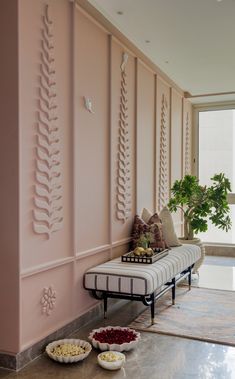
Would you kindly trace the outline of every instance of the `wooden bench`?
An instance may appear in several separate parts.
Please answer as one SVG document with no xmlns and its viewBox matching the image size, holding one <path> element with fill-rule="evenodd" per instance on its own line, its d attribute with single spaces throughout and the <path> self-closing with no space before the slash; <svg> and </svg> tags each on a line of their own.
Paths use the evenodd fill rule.
<svg viewBox="0 0 235 379">
<path fill-rule="evenodd" d="M 155 301 L 169 290 L 172 289 L 172 303 L 175 304 L 175 291 L 177 283 L 187 277 L 188 277 L 189 290 L 191 287 L 191 274 L 193 265 L 201 257 L 201 249 L 197 245 L 187 245 L 171 248 L 167 256 L 152 264 L 143 264 L 122 262 L 120 257 L 104 263 L 88 270 L 84 277 L 84 288 L 92 291 L 92 295 L 97 299 L 104 301 L 104 316 L 106 319 L 107 311 L 107 298 L 113 298 L 140 301 L 145 305 L 151 307 L 151 315 L 152 323 L 154 323 L 154 311 Z"/>
</svg>

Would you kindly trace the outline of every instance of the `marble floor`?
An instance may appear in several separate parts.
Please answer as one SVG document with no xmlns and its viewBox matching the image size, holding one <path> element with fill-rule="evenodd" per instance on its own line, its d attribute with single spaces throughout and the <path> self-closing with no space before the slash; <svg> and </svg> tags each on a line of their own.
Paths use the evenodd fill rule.
<svg viewBox="0 0 235 379">
<path fill-rule="evenodd" d="M 199 287 L 235 291 L 235 258 L 223 257 L 211 256 L 207 256 L 203 264 L 199 270 L 199 276 L 198 280 L 196 279 L 197 283 Z"/>
<path fill-rule="evenodd" d="M 125 366 L 121 370 L 115 371 L 107 371 L 99 367 L 96 359 L 98 351 L 93 350 L 87 359 L 82 362 L 72 365 L 63 365 L 52 361 L 45 355 L 40 356 L 19 372 L 11 372 L 6 370 L 0 369 L 0 379 L 11 379 L 15 378 L 22 379 L 88 379 L 92 378 L 97 379 L 113 378 L 118 379 L 122 378 L 139 379 L 188 379 L 192 378 L 199 379 L 235 379 L 235 347 L 231 347 L 186 339 L 177 337 L 167 336 L 143 332 L 141 335 L 141 340 L 136 348 L 132 351 L 125 353 L 127 360 Z M 133 303 L 122 301 L 114 306 L 108 316 L 108 320 L 99 319 L 85 326 L 73 335 L 76 338 L 86 339 L 91 329 L 105 325 L 126 325 L 138 315 L 145 307 L 141 304 L 134 302 Z M 225 258 L 211 257 L 206 257 L 205 266 L 222 267 L 235 267 L 235 258 L 226 260 Z M 205 275 L 200 272 L 200 280 Z M 221 273 L 217 273 L 219 279 Z"/>
</svg>

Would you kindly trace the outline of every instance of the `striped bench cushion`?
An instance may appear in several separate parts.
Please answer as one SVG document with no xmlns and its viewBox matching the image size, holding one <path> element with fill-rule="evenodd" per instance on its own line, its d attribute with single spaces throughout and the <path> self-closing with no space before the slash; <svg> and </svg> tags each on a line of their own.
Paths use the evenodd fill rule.
<svg viewBox="0 0 235 379">
<path fill-rule="evenodd" d="M 200 247 L 188 244 L 172 248 L 167 256 L 152 264 L 139 264 L 122 262 L 120 257 L 116 259 L 109 261 L 88 270 L 85 275 L 84 282 L 84 287 L 91 290 L 106 291 L 126 294 L 149 295 L 166 283 L 174 278 L 178 274 L 185 270 L 199 259 L 201 255 Z"/>
</svg>

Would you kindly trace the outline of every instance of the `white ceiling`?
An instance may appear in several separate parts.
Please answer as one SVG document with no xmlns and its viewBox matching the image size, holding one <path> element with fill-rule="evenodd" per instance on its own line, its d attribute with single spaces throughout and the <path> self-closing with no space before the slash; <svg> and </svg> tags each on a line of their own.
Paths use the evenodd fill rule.
<svg viewBox="0 0 235 379">
<path fill-rule="evenodd" d="M 185 91 L 189 92 L 193 95 L 235 91 L 235 0 L 126 0 L 88 0 L 94 6 L 122 32 L 159 67 Z M 225 97 L 217 96 L 216 100 L 235 100 L 235 94 Z M 199 102 L 209 101 L 202 97 Z M 119 16 L 118 12 L 124 12 Z M 216 98 L 211 97 L 212 102 Z M 146 40 L 151 41 L 146 44 Z"/>
</svg>

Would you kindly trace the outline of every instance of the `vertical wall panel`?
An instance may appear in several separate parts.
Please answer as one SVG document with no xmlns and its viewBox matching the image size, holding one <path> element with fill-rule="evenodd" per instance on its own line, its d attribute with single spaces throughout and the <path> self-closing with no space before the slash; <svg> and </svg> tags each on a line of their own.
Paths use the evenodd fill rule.
<svg viewBox="0 0 235 379">
<path fill-rule="evenodd" d="M 112 103 L 111 107 L 112 111 L 111 117 L 112 137 L 111 145 L 112 157 L 112 200 L 111 204 L 112 224 L 112 242 L 116 242 L 130 237 L 130 235 L 133 219 L 135 212 L 135 138 L 135 61 L 134 57 L 121 45 L 114 40 L 112 43 L 112 58 L 111 75 L 112 85 L 111 89 L 112 97 Z M 126 51 L 128 54 L 128 59 L 125 67 L 126 77 L 125 96 L 127 101 L 125 113 L 127 117 L 124 122 L 128 123 L 125 130 L 129 132 L 124 136 L 125 142 L 124 150 L 128 155 L 129 164 L 125 166 L 126 175 L 123 182 L 119 182 L 120 178 L 119 161 L 122 147 L 120 145 L 120 115 L 121 111 L 120 104 L 122 95 L 121 90 L 122 87 L 121 82 L 122 80 L 120 67 L 122 63 L 123 55 Z M 130 204 L 129 203 L 130 212 L 126 221 L 119 220 L 117 217 L 118 185 L 120 183 L 126 187 L 123 189 L 129 198 Z"/>
<path fill-rule="evenodd" d="M 138 212 L 144 205 L 153 211 L 167 202 L 170 182 L 180 175 L 180 166 L 185 171 L 190 160 L 191 142 L 191 104 L 184 100 L 183 164 L 180 146 L 173 146 L 170 154 L 170 121 L 172 125 L 172 140 L 180 142 L 180 96 L 173 91 L 170 100 L 170 84 L 158 78 L 143 63 L 138 63 L 138 77 L 136 69 L 137 58 L 92 19 L 71 2 L 48 0 L 53 27 L 56 74 L 56 97 L 58 101 L 58 121 L 60 125 L 61 157 L 61 169 L 63 180 L 63 228 L 47 239 L 44 235 L 36 235 L 32 227 L 35 189 L 36 146 L 37 142 L 40 79 L 41 69 L 42 29 L 47 27 L 42 25 L 45 12 L 45 0 L 34 1 L 30 0 L 12 1 L 10 6 L 6 0 L 6 15 L 11 15 L 13 26 L 9 29 L 5 22 L 6 16 L 2 21 L 3 32 L 1 36 L 3 42 L 6 31 L 8 45 L 2 63 L 8 74 L 3 76 L 1 92 L 4 106 L 3 123 L 6 127 L 2 134 L 1 146 L 3 185 L 3 217 L 1 221 L 3 258 L 2 287 L 11 287 L 2 301 L 1 330 L 1 347 L 3 351 L 17 352 L 36 342 L 92 307 L 96 302 L 83 287 L 83 275 L 88 268 L 109 259 L 111 248 L 114 256 L 119 256 L 127 249 L 137 202 Z M 119 155 L 121 150 L 120 137 L 128 156 L 129 165 L 125 167 L 125 181 L 130 187 L 130 212 L 125 222 L 117 218 L 117 187 L 120 174 Z M 42 299 L 45 288 L 53 288 L 52 295 L 56 303 L 50 314 L 43 313 Z M 129 54 L 124 76 L 120 69 L 124 51 Z M 120 132 L 121 112 L 122 114 L 129 133 Z M 11 335 L 5 327 L 9 320 L 13 326 Z M 90 100 L 91 110 L 85 108 L 84 97 Z M 47 82 L 45 91 L 51 95 L 49 87 L 51 83 Z M 53 110 L 52 95 L 48 107 Z M 72 23 L 72 8 L 74 12 L 74 30 Z M 171 121 L 169 118 L 171 99 L 172 103 Z M 75 236 L 75 249 L 73 249 L 73 232 Z M 136 190 L 136 171 L 139 176 Z M 6 273 L 12 278 L 9 285 Z M 108 44 L 112 38 L 111 51 Z M 74 72 L 72 68 L 72 58 L 74 62 Z M 21 174 L 18 181 L 18 168 Z"/>
<path fill-rule="evenodd" d="M 187 174 L 191 174 L 192 170 L 192 105 L 190 101 L 186 99 L 184 99 L 183 106 L 183 176 Z"/>
<path fill-rule="evenodd" d="M 36 148 L 39 134 L 38 119 L 39 109 L 45 118 L 49 117 L 39 102 L 39 95 L 42 90 L 40 78 L 42 71 L 41 63 L 42 43 L 42 31 L 45 27 L 43 20 L 45 13 L 45 4 L 43 0 L 35 2 L 28 0 L 21 0 L 19 10 L 19 33 L 23 36 L 19 40 L 19 63 L 20 67 L 19 84 L 19 102 L 20 112 L 19 116 L 20 128 L 20 167 L 21 171 L 20 184 L 20 194 L 21 210 L 20 214 L 21 260 L 21 266 L 22 270 L 71 256 L 72 252 L 72 219 L 71 215 L 72 185 L 71 168 L 72 164 L 71 147 L 72 116 L 71 102 L 71 72 L 70 35 L 71 29 L 70 8 L 68 2 L 64 1 L 58 3 L 53 1 L 48 2 L 49 6 L 50 18 L 53 23 L 53 45 L 56 73 L 55 78 L 56 86 L 56 100 L 59 131 L 60 159 L 61 163 L 60 170 L 62 177 L 63 221 L 62 229 L 52 234 L 50 240 L 45 234 L 36 234 L 33 229 L 35 204 L 36 182 L 36 161 L 38 161 L 38 152 Z M 45 200 L 42 195 L 41 200 Z"/>
<path fill-rule="evenodd" d="M 48 335 L 50 332 L 55 331 L 65 324 L 70 321 L 71 317 L 73 302 L 72 293 L 73 295 L 73 267 L 70 265 L 64 265 L 53 269 L 38 273 L 32 276 L 22 279 L 21 289 L 24 297 L 24 300 L 21 315 L 21 325 L 22 329 L 21 338 L 21 348 L 24 349 L 34 343 Z M 44 313 L 42 301 L 44 288 L 51 288 L 54 295 L 54 306 L 52 306 L 49 313 Z M 49 294 L 48 303 L 51 300 Z"/>
<path fill-rule="evenodd" d="M 182 101 L 182 97 L 176 90 L 172 89 L 171 94 L 171 188 L 175 180 L 180 180 L 182 177 L 182 116 L 183 118 L 182 111 L 183 106 Z M 177 234 L 180 235 L 181 231 L 182 216 L 180 211 L 172 214 Z"/>
<path fill-rule="evenodd" d="M 155 75 L 142 64 L 138 61 L 137 90 L 137 213 L 140 213 L 142 208 L 145 207 L 154 212 L 155 208 L 154 199 L 155 201 L 155 185 L 154 181 L 155 157 L 154 155 L 155 151 L 154 147 L 155 143 Z"/>
<path fill-rule="evenodd" d="M 156 166 L 157 174 L 156 181 L 157 203 L 157 211 L 160 211 L 164 205 L 166 205 L 169 199 L 170 177 L 169 178 L 170 172 L 170 88 L 168 84 L 159 77 L 157 77 L 157 120 L 156 143 Z"/>
<path fill-rule="evenodd" d="M 68 300 L 68 295 L 73 287 L 73 265 L 64 266 L 59 269 L 54 269 L 58 262 L 70 260 L 73 256 L 72 191 L 72 114 L 71 67 L 71 4 L 65 0 L 58 2 L 48 1 L 48 9 L 53 29 L 53 40 L 50 41 L 53 45 L 56 74 L 55 81 L 56 103 L 51 90 L 51 77 L 48 82 L 40 80 L 42 72 L 42 29 L 45 33 L 46 25 L 43 19 L 46 13 L 46 5 L 44 1 L 20 0 L 18 17 L 19 23 L 19 66 L 20 70 L 19 81 L 19 102 L 20 190 L 20 242 L 21 264 L 21 300 L 20 309 L 21 347 L 37 341 L 52 330 L 57 329 L 71 317 L 71 308 L 72 299 Z M 45 120 L 54 119 L 55 114 L 47 114 L 45 110 L 45 101 L 39 102 L 39 97 L 43 92 L 42 84 L 44 84 L 44 93 L 50 94 L 50 99 L 47 104 L 51 112 L 55 103 L 57 106 L 56 113 L 59 131 L 55 133 L 60 142 L 60 171 L 62 175 L 63 228 L 52 234 L 50 240 L 44 234 L 35 234 L 33 227 L 33 213 L 35 197 L 35 173 L 36 161 L 39 155 L 36 148 L 39 135 L 45 141 L 43 133 L 39 134 L 38 115 L 39 109 Z M 58 295 L 57 310 L 49 317 L 42 313 L 42 307 L 41 300 L 44 288 L 53 286 Z M 55 147 L 51 131 L 48 139 L 51 150 Z M 28 277 L 24 277 L 25 272 L 31 272 Z M 42 191 L 40 200 L 45 201 L 44 197 Z M 45 63 L 48 56 L 44 53 Z M 47 163 L 50 169 L 50 159 Z M 41 162 L 46 160 L 40 157 Z"/>
<path fill-rule="evenodd" d="M 16 353 L 19 348 L 19 242 L 19 166 L 18 161 L 19 151 L 18 138 L 19 134 L 18 119 L 18 78 L 18 23 L 17 19 L 18 1 L 14 0 L 11 1 L 6 0 L 1 1 L 0 24 L 0 44 L 1 48 L 0 77 L 0 114 L 1 118 L 0 159 L 0 180 L 1 184 L 0 197 L 0 244 L 1 248 L 0 259 L 0 289 L 1 301 L 0 324 L 0 350 L 5 352 Z"/>
<path fill-rule="evenodd" d="M 77 223 L 75 232 L 77 237 L 77 251 L 80 252 L 101 246 L 109 243 L 109 135 L 108 114 L 109 110 L 108 87 L 109 70 L 108 49 L 108 36 L 105 32 L 83 14 L 79 11 L 76 12 L 76 40 L 75 59 L 76 81 L 74 85 L 76 89 L 75 102 L 75 136 L 74 146 L 76 159 L 75 166 L 76 193 L 75 194 Z M 93 113 L 89 112 L 85 107 L 84 102 L 84 96 L 88 98 L 92 104 Z"/>
</svg>

